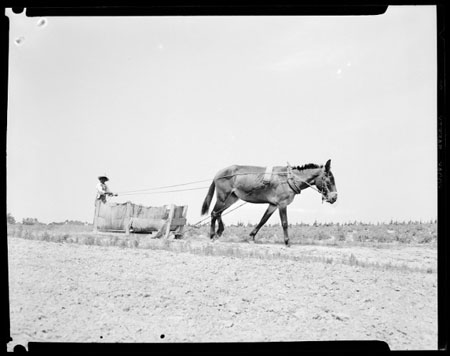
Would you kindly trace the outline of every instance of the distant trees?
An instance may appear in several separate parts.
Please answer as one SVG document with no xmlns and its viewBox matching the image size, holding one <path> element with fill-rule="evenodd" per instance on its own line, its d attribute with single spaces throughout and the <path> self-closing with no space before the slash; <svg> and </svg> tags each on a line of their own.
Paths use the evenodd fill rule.
<svg viewBox="0 0 450 356">
<path fill-rule="evenodd" d="M 428 221 L 420 220 L 397 221 L 392 219 L 390 221 L 382 222 L 379 221 L 375 222 L 367 222 L 354 220 L 345 222 L 323 222 L 315 220 L 313 223 L 298 222 L 291 225 L 298 227 L 306 227 L 311 226 L 316 228 L 327 227 L 338 227 L 336 228 L 352 227 L 359 228 L 357 227 L 368 228 L 374 226 L 382 227 L 383 226 L 391 226 L 394 228 L 395 226 L 418 225 L 437 224 L 437 219 Z M 243 227 L 252 227 L 256 226 L 256 224 L 249 222 L 245 225 L 242 221 L 238 221 L 232 226 Z M 280 227 L 280 222 L 266 223 L 265 226 L 276 227 Z"/>
<path fill-rule="evenodd" d="M 54 226 L 65 225 L 65 222 L 52 222 L 47 225 L 51 226 Z"/>
<path fill-rule="evenodd" d="M 76 220 L 66 220 L 63 222 L 52 222 L 48 225 L 85 225 L 88 223 Z"/>
<path fill-rule="evenodd" d="M 25 225 L 36 225 L 41 224 L 38 220 L 37 218 L 23 218 L 22 220 L 22 224 Z"/>
<path fill-rule="evenodd" d="M 16 222 L 15 218 L 9 213 L 7 213 L 7 223 L 10 224 L 15 224 Z"/>
<path fill-rule="evenodd" d="M 33 218 L 27 217 L 28 218 L 23 218 L 21 224 L 26 225 L 77 225 L 81 226 L 85 225 L 89 225 L 89 223 L 88 222 L 84 222 L 77 220 L 66 220 L 62 222 L 52 222 L 48 224 L 43 223 L 38 220 L 37 218 Z M 7 213 L 7 223 L 10 224 L 20 224 L 12 215 L 11 213 Z"/>
</svg>

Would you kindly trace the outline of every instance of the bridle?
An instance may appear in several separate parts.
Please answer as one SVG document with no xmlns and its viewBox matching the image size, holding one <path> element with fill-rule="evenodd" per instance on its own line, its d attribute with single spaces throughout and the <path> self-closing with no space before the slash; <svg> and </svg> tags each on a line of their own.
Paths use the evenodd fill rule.
<svg viewBox="0 0 450 356">
<path fill-rule="evenodd" d="M 322 195 L 322 203 L 328 198 L 329 192 L 328 186 L 325 181 L 325 174 L 323 174 L 322 177 L 321 188 L 320 192 Z M 325 195 L 324 193 L 325 190 Z"/>
<path fill-rule="evenodd" d="M 306 181 L 296 177 L 295 178 L 306 184 L 314 190 L 321 194 L 322 198 L 322 203 L 327 199 L 329 192 L 328 186 L 325 182 L 325 174 L 323 174 L 321 179 L 322 179 L 321 189 L 319 189 L 314 186 L 310 184 Z M 292 167 L 291 167 L 288 162 L 287 169 L 287 183 L 296 194 L 300 194 L 301 190 L 300 187 L 295 180 L 292 171 Z"/>
</svg>

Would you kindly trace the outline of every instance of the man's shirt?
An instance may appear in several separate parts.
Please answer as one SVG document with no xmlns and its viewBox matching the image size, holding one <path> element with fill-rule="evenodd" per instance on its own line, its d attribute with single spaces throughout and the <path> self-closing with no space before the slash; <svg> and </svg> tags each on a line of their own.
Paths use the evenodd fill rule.
<svg viewBox="0 0 450 356">
<path fill-rule="evenodd" d="M 107 185 L 103 183 L 99 182 L 96 187 L 97 189 L 97 199 L 101 198 L 100 197 L 105 195 L 105 194 L 110 192 L 110 191 Z"/>
</svg>

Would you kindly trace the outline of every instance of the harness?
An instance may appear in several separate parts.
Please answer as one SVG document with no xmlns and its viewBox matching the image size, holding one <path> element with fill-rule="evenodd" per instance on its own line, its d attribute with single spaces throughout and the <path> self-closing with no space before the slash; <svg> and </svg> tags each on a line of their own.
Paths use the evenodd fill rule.
<svg viewBox="0 0 450 356">
<path fill-rule="evenodd" d="M 294 192 L 296 194 L 300 194 L 301 190 L 300 185 L 298 185 L 294 178 L 294 176 L 292 172 L 292 168 L 289 164 L 287 167 L 287 182 L 290 187 Z M 308 182 L 307 184 L 309 185 Z M 310 186 L 312 187 L 311 184 Z"/>
<path fill-rule="evenodd" d="M 289 186 L 294 192 L 296 194 L 300 194 L 301 190 L 300 184 L 298 184 L 292 172 L 292 168 L 288 163 L 287 170 L 287 182 Z M 267 166 L 263 178 L 263 183 L 267 184 L 270 180 L 272 176 L 273 172 L 273 167 L 271 166 Z M 305 181 L 302 181 L 314 189 L 317 189 Z"/>
<path fill-rule="evenodd" d="M 271 179 L 273 170 L 273 166 L 268 166 L 266 169 L 266 170 L 263 177 L 263 183 L 269 183 Z"/>
</svg>

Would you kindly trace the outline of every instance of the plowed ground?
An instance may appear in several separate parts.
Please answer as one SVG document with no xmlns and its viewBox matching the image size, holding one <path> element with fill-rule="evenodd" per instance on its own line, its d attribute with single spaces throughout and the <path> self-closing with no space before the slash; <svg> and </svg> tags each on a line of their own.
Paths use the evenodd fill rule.
<svg viewBox="0 0 450 356">
<path fill-rule="evenodd" d="M 331 340 L 384 340 L 393 349 L 437 349 L 437 305 L 436 250 L 429 247 L 398 247 L 394 249 L 352 248 L 345 249 L 327 246 L 294 246 L 288 250 L 281 245 L 236 244 L 239 249 L 260 249 L 259 257 L 221 256 L 138 248 L 126 248 L 37 241 L 9 237 L 9 254 L 11 334 L 14 340 L 8 347 L 33 341 L 84 342 L 215 342 Z M 355 265 L 338 262 L 347 259 L 350 252 L 360 261 L 381 261 L 377 269 L 373 264 Z M 294 256 L 313 256 L 317 258 L 283 258 L 284 253 Z M 417 266 L 431 268 L 434 272 L 418 270 Z M 403 268 L 393 268 L 400 260 Z M 197 244 L 211 244 L 206 240 Z M 382 268 L 391 261 L 391 267 Z M 274 251 L 279 254 L 273 259 Z"/>
</svg>

